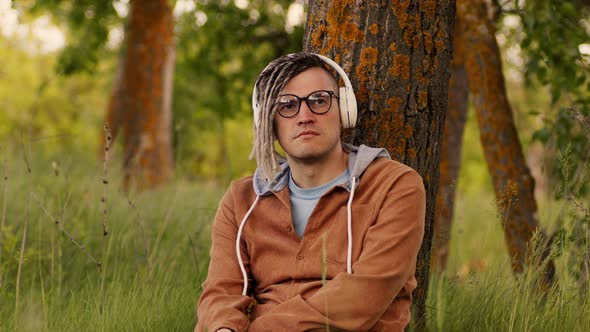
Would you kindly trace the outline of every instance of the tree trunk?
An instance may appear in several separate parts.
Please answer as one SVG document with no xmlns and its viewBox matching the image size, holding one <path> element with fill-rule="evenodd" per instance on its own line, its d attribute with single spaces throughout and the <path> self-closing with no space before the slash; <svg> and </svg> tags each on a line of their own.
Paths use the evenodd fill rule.
<svg viewBox="0 0 590 332">
<path fill-rule="evenodd" d="M 124 162 L 124 187 L 128 188 L 132 186 L 138 189 L 145 189 L 153 187 L 166 181 L 173 173 L 172 137 L 171 129 L 172 121 L 172 88 L 175 57 L 175 47 L 173 37 L 173 20 L 172 9 L 167 0 L 151 0 L 139 1 L 135 0 L 130 3 L 130 16 L 126 31 L 125 42 L 126 51 L 114 87 L 106 119 L 111 129 L 113 138 L 121 131 L 123 138 Z"/>
<path fill-rule="evenodd" d="M 512 110 L 507 98 L 500 55 L 495 36 L 495 24 L 488 15 L 486 0 L 479 0 L 475 5 L 473 1 L 459 0 L 457 4 L 457 16 L 461 18 L 464 36 L 465 49 L 470 51 L 465 53 L 465 66 L 468 77 L 470 90 L 477 113 L 477 117 L 480 130 L 480 136 L 488 168 L 492 178 L 499 212 L 514 272 L 522 272 L 527 258 L 527 252 L 532 236 L 539 228 L 536 202 L 534 196 L 534 181 L 526 164 L 513 119 Z M 540 280 L 546 285 L 552 282 L 554 275 L 554 265 L 550 261 Z"/>
<path fill-rule="evenodd" d="M 415 315 L 418 330 L 425 327 L 425 304 L 428 287 L 428 277 L 434 216 L 434 206 L 438 183 L 440 148 L 447 104 L 449 75 L 448 68 L 451 58 L 454 15 L 454 1 L 388 1 L 370 0 L 361 2 L 350 0 L 330 1 L 310 1 L 304 43 L 304 50 L 330 56 L 349 73 L 354 86 L 359 106 L 359 121 L 350 138 L 355 144 L 363 143 L 387 148 L 394 158 L 416 169 L 423 176 L 427 197 L 425 237 L 419 254 L 417 270 L 418 287 L 414 293 Z"/>
<path fill-rule="evenodd" d="M 461 161 L 461 152 L 464 129 L 467 118 L 468 106 L 469 86 L 464 65 L 464 54 L 465 50 L 463 36 L 461 32 L 462 26 L 461 18 L 456 16 L 455 20 L 453 56 L 449 86 L 448 108 L 445 121 L 440 162 L 440 175 L 436 206 L 434 238 L 432 246 L 431 261 L 431 268 L 434 273 L 441 273 L 446 269 L 454 207 L 455 194 Z"/>
</svg>

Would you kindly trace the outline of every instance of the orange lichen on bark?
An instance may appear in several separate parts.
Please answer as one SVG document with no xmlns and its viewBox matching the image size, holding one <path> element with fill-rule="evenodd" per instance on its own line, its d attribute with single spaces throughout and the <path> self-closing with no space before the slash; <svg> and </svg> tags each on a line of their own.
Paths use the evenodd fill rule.
<svg viewBox="0 0 590 332">
<path fill-rule="evenodd" d="M 370 47 L 366 47 L 361 50 L 360 61 L 358 66 L 355 72 L 358 79 L 357 98 L 359 101 L 363 102 L 367 101 L 368 93 L 368 83 L 374 81 L 375 77 L 375 66 L 377 62 L 378 52 L 377 48 Z"/>
<path fill-rule="evenodd" d="M 395 42 L 391 42 L 389 45 L 389 50 L 393 53 L 395 53 L 397 50 L 397 44 Z"/>
<path fill-rule="evenodd" d="M 405 137 L 404 113 L 402 109 L 403 104 L 403 100 L 401 97 L 393 96 L 386 100 L 386 109 L 382 111 L 387 115 L 384 117 L 391 119 L 391 121 L 379 121 L 377 129 L 382 133 L 387 133 L 388 139 L 385 140 L 385 148 L 392 153 L 395 158 L 400 158 L 406 156 L 406 148 L 407 140 Z"/>
<path fill-rule="evenodd" d="M 364 38 L 364 34 L 362 30 L 355 24 L 350 22 L 345 22 L 344 24 L 343 22 L 342 38 L 347 41 L 359 42 L 359 43 L 363 42 Z"/>
<path fill-rule="evenodd" d="M 409 22 L 403 30 L 403 32 L 402 36 L 405 43 L 407 47 L 414 47 L 415 40 L 414 40 L 416 36 L 416 23 L 413 17 L 408 16 L 408 20 Z"/>
<path fill-rule="evenodd" d="M 376 48 L 371 47 L 367 47 L 361 50 L 361 65 L 364 64 L 374 65 L 377 63 L 378 51 Z"/>
<path fill-rule="evenodd" d="M 421 11 L 424 13 L 426 19 L 431 20 L 433 20 L 435 16 L 436 5 L 436 1 L 434 0 L 424 0 L 420 2 Z"/>
<path fill-rule="evenodd" d="M 414 16 L 413 25 L 413 29 L 414 35 L 412 39 L 413 44 L 412 45 L 414 49 L 416 49 L 420 47 L 422 40 L 423 35 L 422 28 L 422 22 L 421 13 L 419 12 Z"/>
<path fill-rule="evenodd" d="M 433 53 L 432 52 L 434 47 L 433 40 L 432 36 L 429 31 L 425 31 L 423 32 L 424 46 L 425 50 L 427 54 Z"/>
<path fill-rule="evenodd" d="M 396 112 L 401 112 L 400 108 L 403 102 L 403 100 L 399 97 L 394 96 L 387 99 L 387 112 L 393 112 L 398 113 Z"/>
<path fill-rule="evenodd" d="M 396 54 L 394 57 L 392 66 L 389 69 L 389 73 L 397 77 L 401 77 L 406 80 L 409 79 L 410 63 L 410 57 L 405 54 Z"/>
<path fill-rule="evenodd" d="M 328 30 L 326 26 L 321 24 L 318 28 L 313 30 L 311 34 L 311 42 L 313 46 L 320 48 L 323 44 L 324 36 Z"/>
<path fill-rule="evenodd" d="M 410 124 L 406 123 L 404 127 L 404 133 L 406 138 L 411 138 L 413 134 L 413 128 Z"/>
<path fill-rule="evenodd" d="M 418 109 L 421 110 L 427 107 L 428 101 L 428 94 L 427 90 L 423 89 L 418 92 Z"/>
<path fill-rule="evenodd" d="M 394 13 L 397 18 L 398 24 L 402 30 L 403 29 L 408 25 L 408 20 L 409 14 L 408 16 L 407 10 L 410 4 L 410 0 L 405 0 L 407 1 L 392 1 L 393 3 L 393 9 Z"/>
<path fill-rule="evenodd" d="M 375 23 L 373 24 L 369 27 L 369 32 L 370 30 L 371 34 L 376 35 L 379 31 L 379 25 Z"/>
<path fill-rule="evenodd" d="M 419 82 L 422 87 L 426 87 L 430 84 L 430 80 L 426 77 L 423 75 L 421 71 L 417 69 L 415 74 L 414 77 L 417 82 Z"/>
<path fill-rule="evenodd" d="M 354 17 L 348 13 L 349 9 L 354 5 L 354 1 L 350 0 L 337 0 L 331 2 L 326 13 L 326 21 L 327 19 L 326 31 L 315 35 L 313 44 L 316 46 L 321 46 L 324 40 L 323 35 L 325 33 L 332 38 L 327 38 L 327 43 L 321 52 L 332 50 L 334 48 L 345 49 L 347 48 L 342 47 L 343 42 L 351 42 L 360 43 L 364 41 L 364 33 L 354 21 Z"/>
<path fill-rule="evenodd" d="M 436 31 L 434 39 L 434 43 L 436 51 L 439 52 L 446 50 L 447 46 L 446 41 L 448 40 L 448 36 L 446 31 L 440 27 L 442 23 L 440 18 L 436 18 Z"/>
</svg>

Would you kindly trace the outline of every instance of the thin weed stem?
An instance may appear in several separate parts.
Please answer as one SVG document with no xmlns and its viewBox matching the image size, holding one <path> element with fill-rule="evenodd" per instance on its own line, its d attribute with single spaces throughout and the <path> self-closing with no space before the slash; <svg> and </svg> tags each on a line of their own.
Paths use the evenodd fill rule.
<svg viewBox="0 0 590 332">
<path fill-rule="evenodd" d="M 5 157 L 3 160 L 3 190 L 2 188 L 3 196 L 2 211 L 0 223 L 0 289 L 2 289 L 2 279 L 3 275 L 2 266 L 2 255 L 3 247 L 4 243 L 3 242 L 5 225 L 6 217 L 7 206 L 8 186 L 8 181 L 7 168 L 6 166 L 7 162 Z"/>
<path fill-rule="evenodd" d="M 136 215 L 135 221 L 138 226 L 143 243 L 145 259 L 146 259 L 147 277 L 149 283 L 151 273 L 150 253 L 149 248 L 149 241 L 146 236 L 144 224 L 140 213 L 135 204 L 131 200 L 128 194 L 125 194 L 129 205 L 134 211 Z"/>
<path fill-rule="evenodd" d="M 23 230 L 23 234 L 21 244 L 17 273 L 15 295 L 15 322 L 19 321 L 18 320 L 18 314 L 20 294 L 20 284 L 21 278 L 22 268 L 24 261 L 24 257 L 26 245 L 27 234 L 28 226 L 30 218 L 30 206 L 32 194 L 32 184 L 33 186 L 31 165 L 27 156 L 27 154 L 23 143 L 23 157 L 26 167 L 27 174 L 29 179 L 29 194 L 27 199 L 25 215 L 25 220 Z M 30 143 L 29 148 L 30 150 Z"/>
<path fill-rule="evenodd" d="M 189 247 L 190 245 L 191 252 L 194 260 L 198 278 L 201 278 L 201 274 L 197 252 L 196 252 L 194 243 L 190 235 L 188 235 Z"/>
<path fill-rule="evenodd" d="M 102 186 L 103 190 L 101 200 L 103 213 L 102 224 L 102 241 L 101 260 L 96 264 L 99 271 L 100 297 L 99 311 L 102 315 L 104 300 L 104 289 L 105 271 L 103 263 L 106 259 L 107 236 L 109 234 L 107 225 L 108 225 L 107 193 L 108 185 L 108 163 L 111 152 L 110 151 L 112 143 L 112 137 L 110 128 L 108 122 L 104 124 L 104 128 L 106 139 L 106 143 L 104 149 L 103 172 Z"/>
<path fill-rule="evenodd" d="M 178 190 L 178 187 L 176 187 L 171 201 L 168 205 L 165 215 L 163 223 L 161 224 L 154 244 L 153 247 L 151 255 L 154 256 L 157 251 L 159 247 L 162 238 L 171 218 L 170 218 L 175 204 Z M 150 257 L 150 261 L 154 261 L 153 260 L 154 257 Z"/>
<path fill-rule="evenodd" d="M 101 263 L 95 258 L 87 251 L 85 246 L 81 244 L 73 238 L 73 236 L 64 229 L 59 220 L 52 215 L 47 209 L 36 194 L 32 191 L 32 196 L 34 200 L 38 203 L 40 207 L 48 217 L 64 235 L 90 259 L 96 266 Z"/>
</svg>

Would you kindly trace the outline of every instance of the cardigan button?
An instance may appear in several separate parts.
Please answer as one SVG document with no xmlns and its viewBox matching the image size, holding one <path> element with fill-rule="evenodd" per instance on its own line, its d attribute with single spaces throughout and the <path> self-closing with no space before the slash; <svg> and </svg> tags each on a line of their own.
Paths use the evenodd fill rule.
<svg viewBox="0 0 590 332">
<path fill-rule="evenodd" d="M 304 255 L 302 254 L 298 254 L 297 257 L 298 260 L 303 260 L 304 259 Z"/>
</svg>

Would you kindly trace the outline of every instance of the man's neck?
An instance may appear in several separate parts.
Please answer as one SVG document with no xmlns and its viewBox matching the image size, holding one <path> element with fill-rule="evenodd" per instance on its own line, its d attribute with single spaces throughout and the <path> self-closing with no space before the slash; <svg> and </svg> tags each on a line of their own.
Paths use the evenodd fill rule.
<svg viewBox="0 0 590 332">
<path fill-rule="evenodd" d="M 340 144 L 331 154 L 321 159 L 310 161 L 300 160 L 287 156 L 293 180 L 300 188 L 306 189 L 316 187 L 326 183 L 330 181 L 343 172 L 344 172 L 348 165 L 348 155 L 342 148 Z"/>
</svg>

